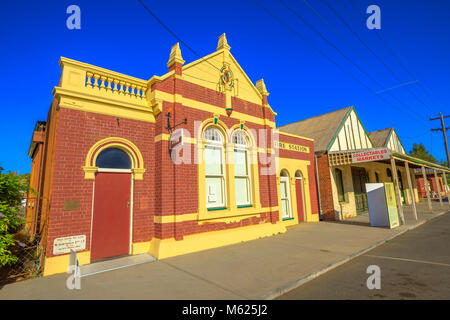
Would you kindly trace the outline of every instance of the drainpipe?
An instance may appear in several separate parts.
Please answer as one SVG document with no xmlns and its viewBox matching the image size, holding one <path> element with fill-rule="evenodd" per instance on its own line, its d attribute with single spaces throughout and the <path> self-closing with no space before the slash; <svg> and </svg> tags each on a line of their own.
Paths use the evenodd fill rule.
<svg viewBox="0 0 450 320">
<path fill-rule="evenodd" d="M 321 204 L 320 187 L 319 178 L 318 174 L 317 157 L 316 153 L 314 154 L 315 160 L 315 166 L 316 182 L 316 186 L 318 198 L 319 216 L 320 220 L 322 220 L 322 209 Z"/>
</svg>

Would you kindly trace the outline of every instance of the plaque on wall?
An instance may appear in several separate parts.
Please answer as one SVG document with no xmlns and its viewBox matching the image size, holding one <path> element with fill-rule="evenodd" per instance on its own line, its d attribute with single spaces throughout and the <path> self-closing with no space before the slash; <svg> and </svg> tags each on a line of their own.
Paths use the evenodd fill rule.
<svg viewBox="0 0 450 320">
<path fill-rule="evenodd" d="M 79 200 L 66 200 L 68 201 L 64 201 L 64 206 L 63 210 L 66 211 L 74 211 L 79 209 Z"/>
<path fill-rule="evenodd" d="M 53 254 L 57 255 L 58 254 L 62 254 L 69 253 L 71 249 L 72 250 L 77 251 L 81 251 L 85 249 L 86 247 L 86 235 L 75 235 L 77 236 L 72 236 L 66 237 L 56 238 L 53 243 Z"/>
</svg>

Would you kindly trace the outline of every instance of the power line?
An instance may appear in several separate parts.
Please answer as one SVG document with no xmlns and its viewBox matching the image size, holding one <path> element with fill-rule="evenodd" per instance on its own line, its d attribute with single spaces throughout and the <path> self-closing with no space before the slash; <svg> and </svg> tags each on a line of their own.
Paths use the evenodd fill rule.
<svg viewBox="0 0 450 320">
<path fill-rule="evenodd" d="M 354 34 L 357 39 L 379 60 L 390 72 L 399 82 L 403 82 L 391 68 L 367 45 L 351 27 L 337 12 L 326 0 L 322 0 L 322 1 L 340 20 L 350 31 L 350 32 Z M 426 107 L 431 111 L 433 112 L 423 101 L 408 88 L 406 88 L 410 93 Z"/>
<path fill-rule="evenodd" d="M 202 60 L 206 62 L 219 71 L 221 70 L 219 69 L 208 61 L 203 59 L 204 58 L 193 49 L 185 42 L 178 36 L 165 24 L 143 3 L 144 2 L 140 0 L 136 0 L 156 19 L 159 24 L 160 24 L 171 34 L 181 43 L 192 52 L 196 55 Z"/>
<path fill-rule="evenodd" d="M 324 3 L 344 24 L 352 33 L 366 48 L 371 54 L 375 56 L 392 75 L 399 83 L 403 83 L 404 81 L 400 79 L 397 75 L 383 60 L 383 59 L 376 54 L 358 35 L 345 21 L 328 3 Z M 305 0 L 303 1 L 313 13 L 314 13 L 332 29 L 335 33 L 339 35 L 342 40 L 343 36 L 339 32 L 335 30 L 331 23 L 330 23 L 316 10 Z M 423 104 L 425 103 L 407 87 L 407 91 L 415 98 Z M 353 51 L 358 52 L 352 46 Z M 344 40 L 347 44 L 349 43 Z"/>
<path fill-rule="evenodd" d="M 252 0 L 271 16 L 287 28 L 299 38 L 322 55 L 324 57 L 350 76 L 357 82 L 363 86 L 368 90 L 377 96 L 383 101 L 399 111 L 403 111 L 381 96 L 357 78 L 350 72 L 348 71 L 327 55 L 321 50 L 314 45 L 306 39 L 299 33 L 293 28 L 283 20 L 269 10 L 256 0 Z M 420 121 L 423 121 L 423 119 L 419 117 Z M 406 113 L 410 116 L 413 114 Z"/>
<path fill-rule="evenodd" d="M 430 99 L 434 100 L 435 103 L 440 104 L 432 97 L 431 96 L 420 83 L 402 62 L 400 59 L 381 36 L 378 32 L 374 32 L 379 39 L 381 41 L 391 54 L 398 62 L 409 75 L 412 79 L 413 80 L 417 81 L 418 86 L 428 95 Z M 358 9 L 352 0 L 349 0 L 349 1 L 353 7 L 363 19 L 365 18 Z M 434 112 L 425 103 L 421 103 L 424 104 L 430 111 Z"/>
<path fill-rule="evenodd" d="M 141 0 L 137 0 L 155 19 L 159 24 L 160 24 L 172 35 L 181 43 L 203 61 L 207 63 L 212 67 L 218 71 L 220 71 L 220 69 L 218 68 L 203 57 L 199 54 L 190 46 L 177 35 L 164 23 L 157 17 L 155 13 L 148 8 Z M 216 84 L 218 83 L 196 77 L 188 74 L 184 74 L 189 77 L 190 77 L 207 82 Z M 242 87 L 239 87 L 238 90 L 243 90 L 247 92 L 249 92 L 250 91 Z M 208 71 L 207 71 L 202 70 L 206 73 L 208 73 Z"/>
<path fill-rule="evenodd" d="M 316 33 L 326 42 L 336 50 L 348 61 L 358 69 L 362 73 L 368 78 L 377 84 L 381 89 L 386 88 L 384 86 L 368 73 L 359 66 L 350 58 L 346 55 L 335 45 L 330 41 L 319 31 L 313 26 L 309 23 L 296 11 L 287 5 L 283 0 L 279 0 L 283 6 L 284 6 L 290 11 L 307 26 Z M 403 105 L 408 108 L 410 107 L 402 101 L 397 97 L 390 92 L 388 92 L 389 95 Z M 375 92 L 378 94 L 387 90 L 383 90 L 380 92 Z"/>
</svg>

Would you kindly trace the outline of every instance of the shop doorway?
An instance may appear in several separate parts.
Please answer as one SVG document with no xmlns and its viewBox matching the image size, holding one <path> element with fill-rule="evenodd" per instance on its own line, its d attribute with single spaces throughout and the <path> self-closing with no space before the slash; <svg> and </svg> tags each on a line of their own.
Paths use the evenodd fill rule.
<svg viewBox="0 0 450 320">
<path fill-rule="evenodd" d="M 361 214 L 368 211 L 368 205 L 367 200 L 366 189 L 365 184 L 369 181 L 367 172 L 364 168 L 356 167 L 351 167 L 352 176 L 354 193 L 356 210 L 356 214 Z"/>
<path fill-rule="evenodd" d="M 125 152 L 119 149 L 111 148 L 101 152 L 97 158 L 96 165 L 99 169 L 95 176 L 91 241 L 91 261 L 130 254 L 130 242 L 131 198 L 132 180 L 131 167 L 131 160 Z"/>
<path fill-rule="evenodd" d="M 298 170 L 295 175 L 296 182 L 295 183 L 296 191 L 297 205 L 298 221 L 301 222 L 305 221 L 304 194 L 304 186 L 302 173 Z"/>
</svg>

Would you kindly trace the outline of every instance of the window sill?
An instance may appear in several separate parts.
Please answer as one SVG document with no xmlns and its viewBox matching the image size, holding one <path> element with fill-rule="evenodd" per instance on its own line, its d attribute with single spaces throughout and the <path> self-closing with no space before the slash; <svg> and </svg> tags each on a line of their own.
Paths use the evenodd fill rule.
<svg viewBox="0 0 450 320">
<path fill-rule="evenodd" d="M 294 220 L 294 218 L 292 217 L 290 218 L 283 218 L 282 221 Z"/>
<path fill-rule="evenodd" d="M 215 207 L 213 208 L 207 208 L 207 211 L 212 211 L 225 210 L 228 208 L 224 207 Z"/>
<path fill-rule="evenodd" d="M 253 207 L 253 205 L 249 204 L 245 205 L 237 205 L 237 208 L 246 208 Z"/>
</svg>

